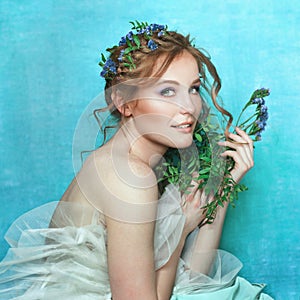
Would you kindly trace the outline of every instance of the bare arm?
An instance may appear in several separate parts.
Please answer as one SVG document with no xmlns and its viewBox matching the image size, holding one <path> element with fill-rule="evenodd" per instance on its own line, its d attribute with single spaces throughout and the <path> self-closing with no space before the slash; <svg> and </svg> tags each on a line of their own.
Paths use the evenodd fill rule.
<svg viewBox="0 0 300 300">
<path fill-rule="evenodd" d="M 154 259 L 154 251 L 153 247 L 154 241 L 154 235 L 155 217 L 153 213 L 153 221 L 149 221 L 140 223 L 134 223 L 122 222 L 112 218 L 106 217 L 108 240 L 108 260 L 109 274 L 112 293 L 114 300 L 120 299 L 124 300 L 128 299 L 132 300 L 137 299 L 165 300 L 170 298 L 173 289 L 178 263 L 187 235 L 196 228 L 199 223 L 204 217 L 199 207 L 198 192 L 197 186 L 184 202 L 183 208 L 185 216 L 185 223 L 179 244 L 167 263 L 161 268 L 155 272 Z M 122 197 L 130 196 L 126 201 L 132 201 L 129 199 L 138 199 L 139 204 L 143 203 L 145 204 L 152 203 L 158 199 L 156 184 L 155 187 L 138 191 L 129 187 L 122 189 Z M 149 212 L 148 208 L 144 213 Z M 142 209 L 139 214 L 143 213 Z"/>
<path fill-rule="evenodd" d="M 113 300 L 132 300 L 139 299 L 154 300 L 158 299 L 156 291 L 156 277 L 154 269 L 153 246 L 153 235 L 154 223 L 136 224 L 123 223 L 107 218 L 108 238 L 108 244 L 107 248 L 108 254 L 108 262 L 109 276 Z"/>
<path fill-rule="evenodd" d="M 106 178 L 109 192 L 110 202 L 105 211 L 107 230 L 107 243 L 108 271 L 113 300 L 157 300 L 156 283 L 156 277 L 154 263 L 154 232 L 158 194 L 155 176 L 150 168 L 135 161 L 130 161 L 130 165 L 133 169 L 137 178 L 148 178 L 144 181 L 123 181 L 113 169 Z"/>
<path fill-rule="evenodd" d="M 186 218 L 181 238 L 177 247 L 166 264 L 155 272 L 153 242 L 154 244 L 154 229 L 155 221 L 136 224 L 117 221 L 108 217 L 106 218 L 108 238 L 108 263 L 113 300 L 123 299 L 128 299 L 132 300 L 136 299 L 163 300 L 170 298 L 173 288 L 179 259 L 187 236 L 199 223 L 204 217 L 199 207 L 198 192 L 196 190 L 189 195 L 184 207 L 184 211 Z M 156 191 L 150 189 L 144 196 L 151 198 Z"/>
<path fill-rule="evenodd" d="M 173 289 L 177 270 L 179 259 L 181 255 L 183 248 L 185 244 L 186 238 L 191 231 L 193 231 L 204 218 L 205 217 L 200 208 L 200 192 L 196 183 L 197 182 L 191 182 L 194 187 L 190 188 L 190 193 L 182 197 L 181 207 L 183 212 L 185 216 L 185 222 L 183 230 L 180 241 L 176 249 L 169 260 L 162 268 L 157 271 L 157 282 L 158 298 L 163 300 L 164 299 L 170 299 L 171 294 Z"/>
</svg>

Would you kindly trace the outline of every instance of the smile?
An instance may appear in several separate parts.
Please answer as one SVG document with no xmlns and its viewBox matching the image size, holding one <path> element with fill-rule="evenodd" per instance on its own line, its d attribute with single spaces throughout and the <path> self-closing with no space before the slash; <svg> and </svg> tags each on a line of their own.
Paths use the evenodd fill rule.
<svg viewBox="0 0 300 300">
<path fill-rule="evenodd" d="M 188 133 L 188 134 L 192 133 L 193 129 L 192 123 L 182 123 L 184 124 L 175 125 L 171 127 L 173 128 L 180 132 L 184 133 Z"/>
<path fill-rule="evenodd" d="M 171 127 L 180 128 L 187 128 L 191 127 L 191 124 L 182 124 L 184 125 L 173 126 Z"/>
</svg>

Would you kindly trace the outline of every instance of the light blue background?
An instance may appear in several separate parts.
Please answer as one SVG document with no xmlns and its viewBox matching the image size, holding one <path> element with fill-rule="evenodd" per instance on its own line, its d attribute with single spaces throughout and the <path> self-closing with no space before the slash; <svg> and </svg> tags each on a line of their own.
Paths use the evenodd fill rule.
<svg viewBox="0 0 300 300">
<path fill-rule="evenodd" d="M 97 64 L 102 51 L 108 46 L 115 44 L 129 29 L 128 21 L 135 19 L 168 24 L 170 28 L 196 37 L 196 44 L 206 49 L 210 53 L 223 81 L 222 95 L 226 108 L 236 114 L 254 89 L 264 86 L 271 88 L 271 96 L 267 98 L 270 114 L 270 119 L 262 142 L 257 145 L 255 151 L 256 165 L 244 181 L 250 189 L 241 196 L 236 208 L 229 210 L 221 246 L 238 256 L 244 264 L 241 275 L 253 282 L 264 282 L 268 284 L 266 291 L 277 299 L 299 299 L 300 238 L 299 233 L 299 170 L 300 56 L 300 11 L 298 0 L 282 1 L 271 0 L 221 1 L 216 0 L 147 2 L 133 1 L 91 1 L 33 0 L 29 1 L 1 0 L 0 5 L 0 81 L 0 169 L 0 201 L 1 219 L 0 223 L 1 257 L 6 253 L 7 246 L 3 239 L 4 234 L 11 222 L 22 213 L 47 201 L 59 199 L 73 176 L 72 157 L 72 138 L 77 121 L 85 107 L 103 88 L 103 81 L 98 75 L 100 70 Z"/>
</svg>

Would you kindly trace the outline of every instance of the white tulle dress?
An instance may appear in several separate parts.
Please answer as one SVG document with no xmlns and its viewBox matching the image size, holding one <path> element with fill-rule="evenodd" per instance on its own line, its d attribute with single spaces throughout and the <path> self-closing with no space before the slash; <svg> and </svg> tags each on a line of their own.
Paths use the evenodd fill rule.
<svg viewBox="0 0 300 300">
<path fill-rule="evenodd" d="M 76 204 L 65 202 L 50 202 L 23 215 L 13 223 L 6 235 L 6 240 L 10 244 L 10 248 L 5 258 L 0 264 L 0 299 L 25 299 L 29 300 L 46 299 L 64 300 L 85 299 L 111 299 L 111 294 L 108 274 L 106 244 L 106 227 L 101 213 Z M 209 272 L 205 274 L 198 272 L 196 267 L 190 270 L 191 256 L 193 249 L 193 239 L 197 232 L 193 232 L 189 238 L 179 263 L 172 299 L 219 299 L 223 300 L 230 299 L 273 299 L 262 292 L 264 285 L 260 284 L 252 284 L 237 275 L 242 266 L 239 260 L 227 252 L 218 249 L 209 255 L 215 257 Z M 176 187 L 170 185 L 159 201 L 158 208 L 158 218 L 155 231 L 155 265 L 157 270 L 167 262 L 177 245 L 184 225 L 184 216 L 179 205 L 181 196 Z M 193 252 L 193 262 L 207 258 L 207 255 Z M 51 218 L 55 210 L 55 219 Z"/>
</svg>

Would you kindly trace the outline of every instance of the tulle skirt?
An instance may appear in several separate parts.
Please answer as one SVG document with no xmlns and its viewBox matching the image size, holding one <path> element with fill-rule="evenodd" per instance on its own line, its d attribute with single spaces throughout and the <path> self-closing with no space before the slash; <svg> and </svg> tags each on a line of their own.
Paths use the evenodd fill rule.
<svg viewBox="0 0 300 300">
<path fill-rule="evenodd" d="M 106 239 L 106 228 L 101 215 L 98 211 L 75 204 L 58 202 L 50 202 L 25 214 L 15 221 L 6 234 L 6 239 L 10 246 L 8 253 L 0 264 L 0 299 L 4 300 L 13 299 L 25 300 L 52 299 L 74 300 L 111 299 L 111 294 L 107 264 Z M 219 299 L 223 300 L 230 299 L 273 299 L 262 293 L 263 284 L 252 284 L 237 275 L 243 265 L 236 257 L 225 251 L 218 250 L 208 253 L 197 253 L 193 248 L 193 241 L 197 233 L 196 231 L 189 237 L 178 266 L 175 285 L 171 299 L 200 299 Z M 184 218 L 180 206 L 180 194 L 174 186 L 170 186 L 159 200 L 158 213 L 158 219 L 156 223 L 154 244 L 156 269 L 160 268 L 169 260 L 179 241 L 184 223 Z M 203 272 L 194 267 L 191 269 L 191 256 L 193 252 L 193 262 L 208 259 L 212 261 L 209 270 Z M 56 219 L 52 218 L 55 210 Z"/>
</svg>

